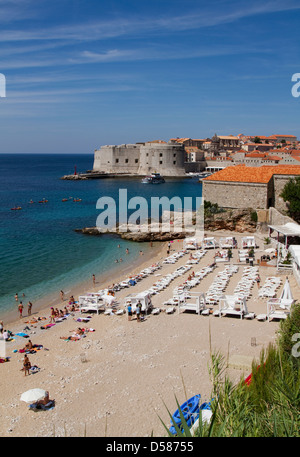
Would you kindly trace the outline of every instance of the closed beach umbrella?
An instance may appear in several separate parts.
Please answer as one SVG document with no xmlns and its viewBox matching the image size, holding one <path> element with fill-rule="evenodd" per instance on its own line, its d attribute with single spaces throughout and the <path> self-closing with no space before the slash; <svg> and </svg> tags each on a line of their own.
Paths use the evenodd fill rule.
<svg viewBox="0 0 300 457">
<path fill-rule="evenodd" d="M 284 286 L 280 299 L 287 300 L 293 300 L 293 297 L 288 278 L 286 278 L 286 282 L 285 282 Z"/>
<path fill-rule="evenodd" d="M 41 400 L 46 397 L 47 393 L 48 392 L 44 390 L 39 388 L 35 388 L 27 391 L 22 394 L 20 400 L 28 403 L 35 402 Z"/>
</svg>

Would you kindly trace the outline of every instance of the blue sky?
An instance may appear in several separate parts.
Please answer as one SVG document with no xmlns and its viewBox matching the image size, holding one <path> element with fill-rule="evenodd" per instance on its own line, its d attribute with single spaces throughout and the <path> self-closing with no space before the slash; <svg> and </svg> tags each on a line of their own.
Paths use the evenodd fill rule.
<svg viewBox="0 0 300 457">
<path fill-rule="evenodd" d="M 106 1 L 86 0 L 0 0 L 0 72 L 6 77 L 6 98 L 0 98 L 0 152 L 91 153 L 103 144 L 131 143 L 161 139 L 166 141 L 173 137 L 207 138 L 215 134 L 236 134 L 241 133 L 254 135 L 293 134 L 300 138 L 299 118 L 300 98 L 291 97 L 292 75 L 300 72 L 300 0 L 245 1 L 159 0 Z"/>
</svg>

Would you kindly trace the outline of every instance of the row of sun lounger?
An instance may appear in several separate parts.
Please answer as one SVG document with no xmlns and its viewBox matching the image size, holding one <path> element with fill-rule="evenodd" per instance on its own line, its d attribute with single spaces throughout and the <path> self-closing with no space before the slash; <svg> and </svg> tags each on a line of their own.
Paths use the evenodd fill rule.
<svg viewBox="0 0 300 457">
<path fill-rule="evenodd" d="M 173 264 L 177 262 L 186 252 L 186 250 L 182 250 L 172 254 L 163 260 L 162 264 Z"/>
<path fill-rule="evenodd" d="M 234 290 L 234 295 L 241 299 L 245 298 L 248 299 L 251 295 L 251 290 L 256 281 L 257 276 L 258 272 L 258 267 L 245 267 L 243 271 L 243 274 L 241 279 L 238 283 Z"/>
<path fill-rule="evenodd" d="M 219 272 L 210 286 L 207 291 L 206 296 L 206 302 L 209 304 L 217 304 L 223 295 L 226 288 L 232 275 L 238 272 L 238 266 L 234 265 L 227 265 L 223 271 Z"/>
<path fill-rule="evenodd" d="M 276 292 L 279 287 L 280 287 L 281 283 L 282 282 L 280 277 L 277 277 L 274 276 L 266 278 L 265 282 L 258 292 L 258 297 L 261 298 L 273 298 L 276 296 Z"/>
</svg>

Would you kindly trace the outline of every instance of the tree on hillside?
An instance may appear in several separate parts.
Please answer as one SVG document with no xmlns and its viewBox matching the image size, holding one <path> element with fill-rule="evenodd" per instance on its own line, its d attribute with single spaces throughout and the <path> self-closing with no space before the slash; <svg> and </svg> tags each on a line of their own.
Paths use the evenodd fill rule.
<svg viewBox="0 0 300 457">
<path fill-rule="evenodd" d="M 261 139 L 260 138 L 256 136 L 253 140 L 254 143 L 262 143 Z"/>
<path fill-rule="evenodd" d="M 300 176 L 293 179 L 289 179 L 289 180 L 284 187 L 283 192 L 282 190 L 281 196 L 288 205 L 288 212 L 290 216 L 296 221 L 300 224 Z"/>
</svg>

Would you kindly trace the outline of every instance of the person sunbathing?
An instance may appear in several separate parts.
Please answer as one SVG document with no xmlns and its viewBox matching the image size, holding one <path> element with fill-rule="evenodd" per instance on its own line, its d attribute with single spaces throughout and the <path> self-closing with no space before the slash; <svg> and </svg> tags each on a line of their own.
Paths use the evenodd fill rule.
<svg viewBox="0 0 300 457">
<path fill-rule="evenodd" d="M 34 407 L 32 408 L 40 409 L 44 409 L 52 407 L 55 405 L 55 400 L 50 400 L 49 396 L 49 392 L 47 391 L 45 396 L 43 399 L 39 400 L 30 406 Z"/>
<path fill-rule="evenodd" d="M 79 339 L 83 336 L 85 332 L 84 329 L 80 328 L 78 328 L 75 330 L 70 331 L 73 332 L 73 335 L 68 337 L 60 337 L 60 339 L 69 340 L 75 341 Z"/>
<path fill-rule="evenodd" d="M 46 396 L 42 399 L 38 401 L 37 402 L 38 405 L 46 405 L 48 404 L 50 400 L 49 396 L 49 392 L 47 390 L 46 395 Z"/>
<path fill-rule="evenodd" d="M 67 341 L 71 340 L 72 341 L 76 341 L 80 339 L 81 337 L 78 335 L 74 335 L 72 336 L 64 337 L 60 337 L 60 339 L 67 340 Z"/>
<path fill-rule="evenodd" d="M 28 340 L 28 341 L 25 345 L 23 349 L 23 350 L 27 351 L 26 350 L 28 351 L 33 349 L 33 345 L 31 341 L 32 340 Z"/>
</svg>

